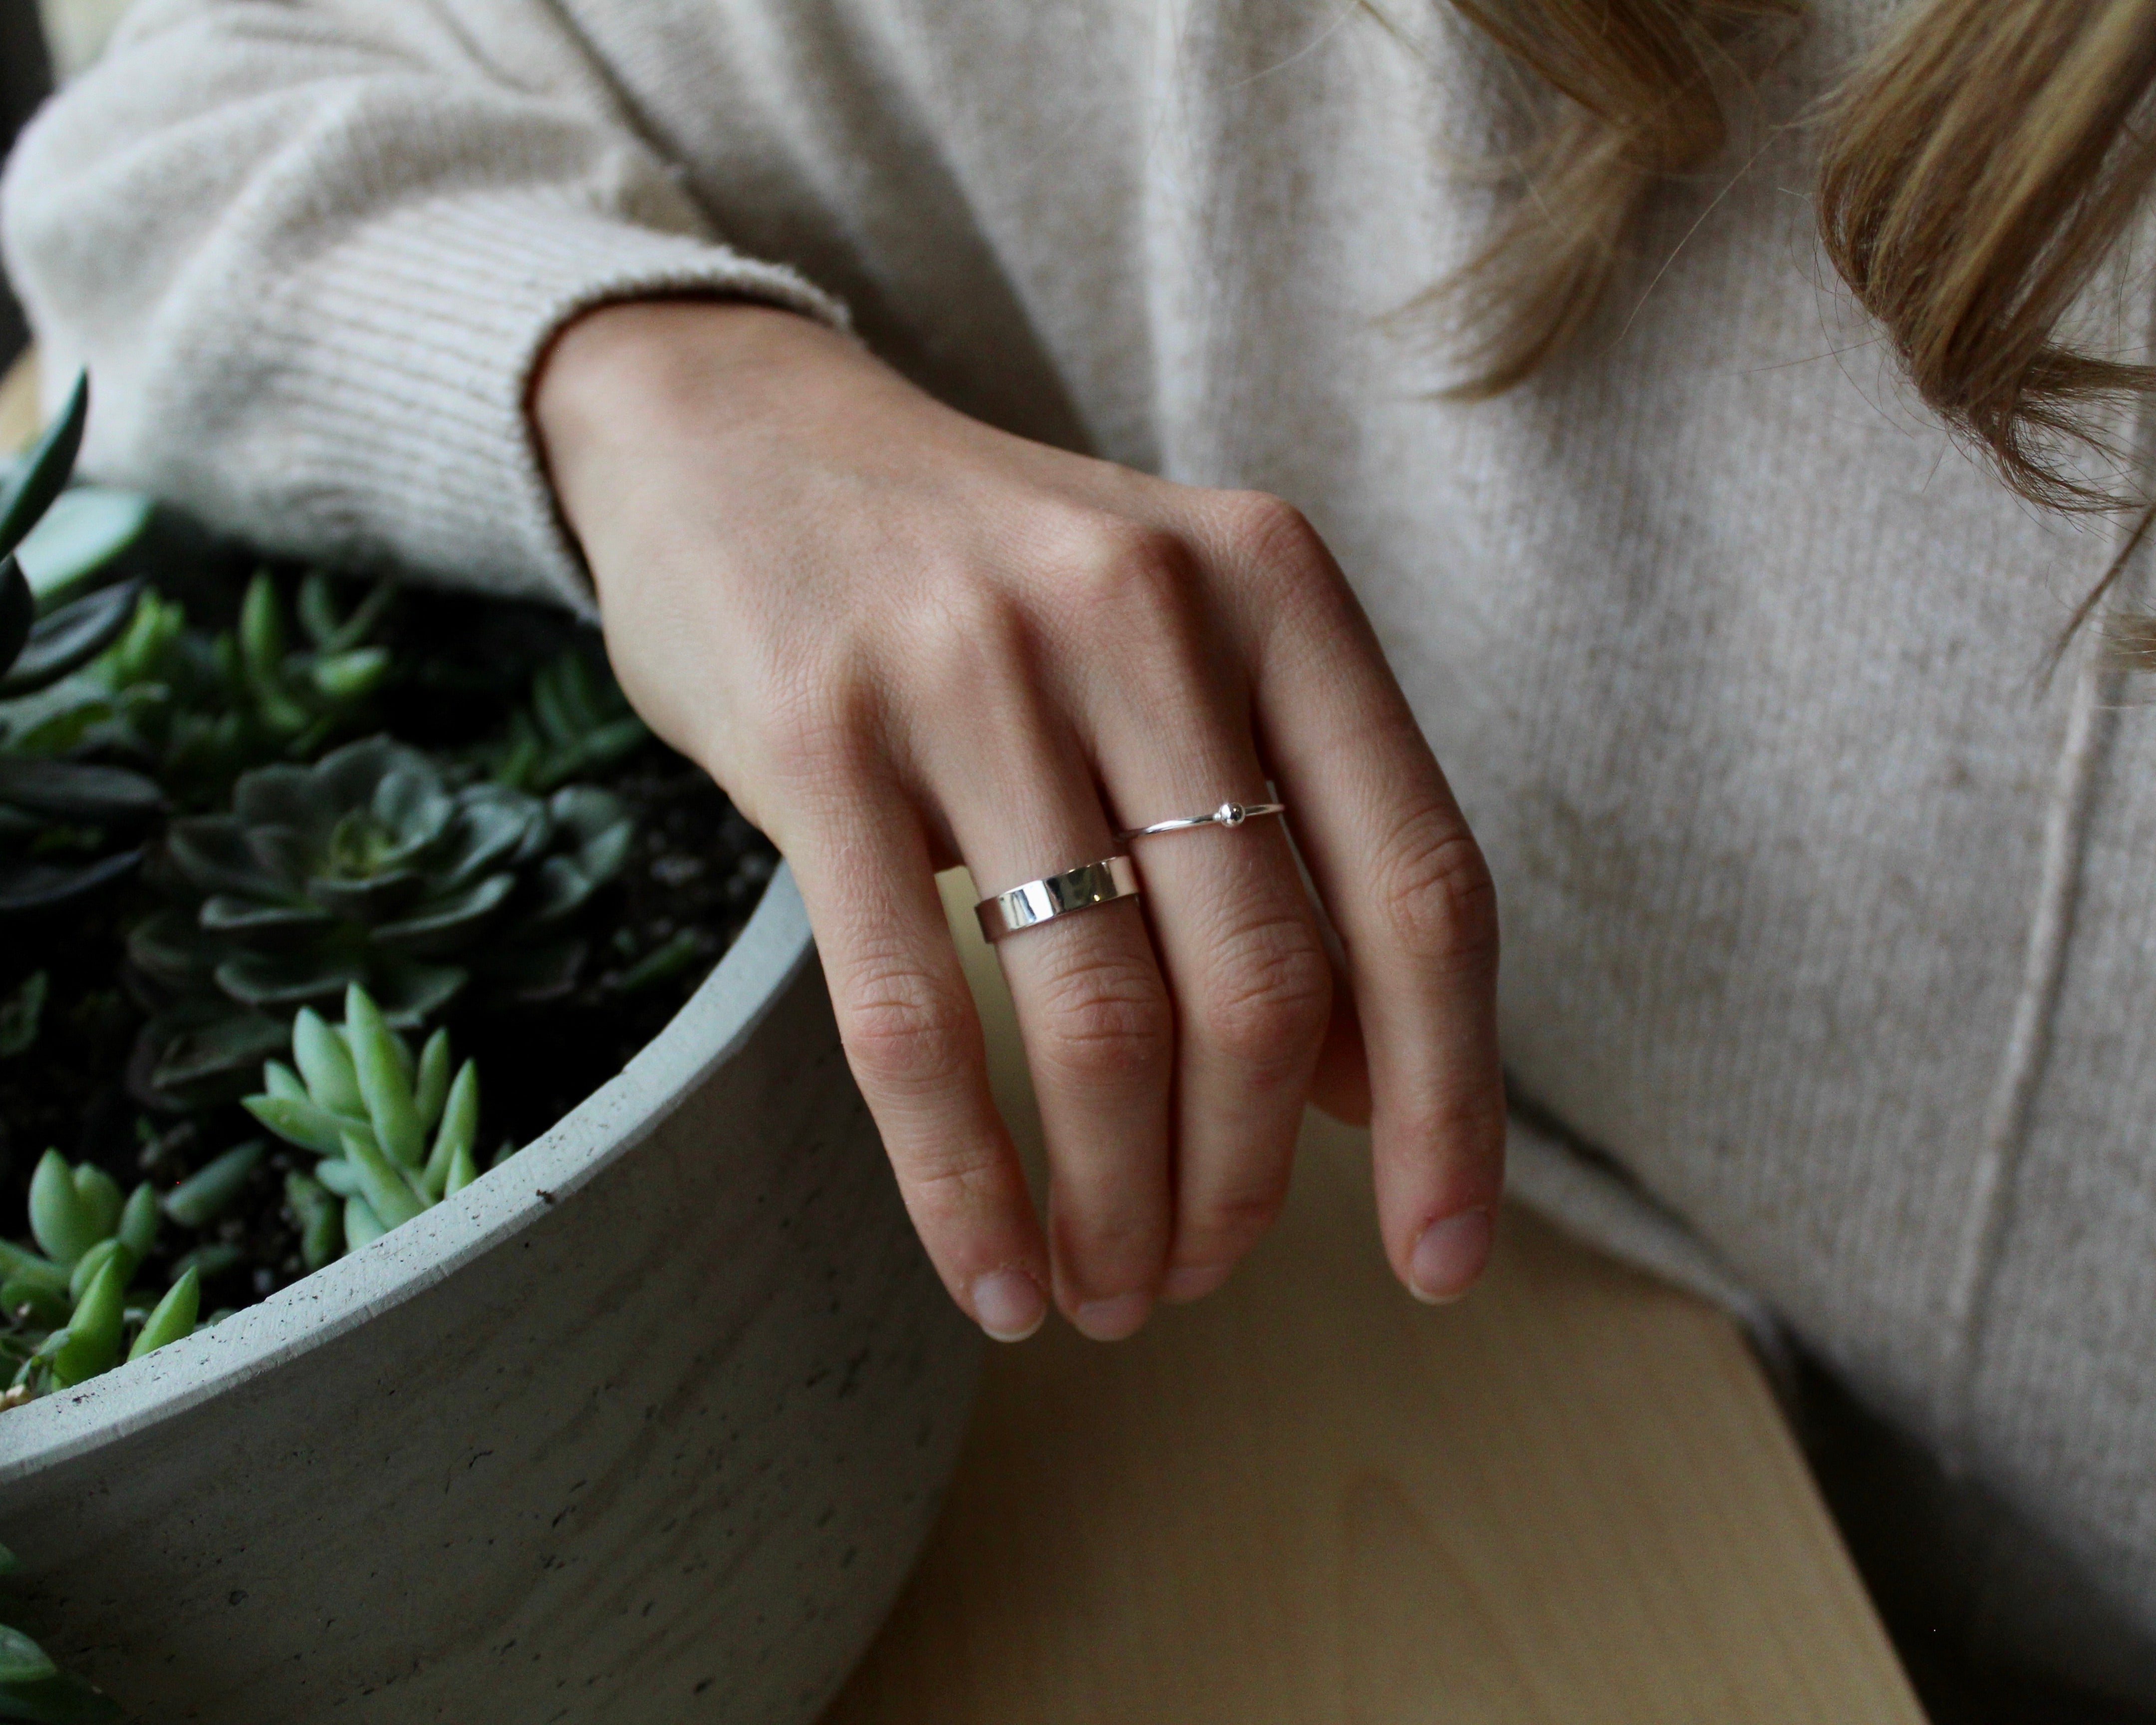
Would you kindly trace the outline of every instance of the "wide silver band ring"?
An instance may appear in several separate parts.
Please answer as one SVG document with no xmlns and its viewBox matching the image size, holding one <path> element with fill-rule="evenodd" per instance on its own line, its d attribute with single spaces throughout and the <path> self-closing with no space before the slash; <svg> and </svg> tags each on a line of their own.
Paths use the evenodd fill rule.
<svg viewBox="0 0 2156 1725">
<path fill-rule="evenodd" d="M 1190 817 L 1167 819 L 1118 834 L 1117 843 L 1127 843 L 1137 838 L 1215 825 L 1235 829 L 1254 817 L 1284 814 L 1286 805 L 1277 803 L 1245 804 L 1226 802 L 1208 814 Z"/>
<path fill-rule="evenodd" d="M 991 942 L 1060 916 L 1137 895 L 1142 890 L 1137 872 L 1128 855 L 1116 855 L 1025 883 L 979 901 L 975 911 L 984 937 Z"/>
</svg>

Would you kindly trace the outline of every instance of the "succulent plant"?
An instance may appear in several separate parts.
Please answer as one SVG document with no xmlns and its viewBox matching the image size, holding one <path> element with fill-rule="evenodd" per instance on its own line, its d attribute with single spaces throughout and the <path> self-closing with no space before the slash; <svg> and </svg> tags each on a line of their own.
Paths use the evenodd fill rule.
<svg viewBox="0 0 2156 1725">
<path fill-rule="evenodd" d="M 540 999 L 573 987 L 586 952 L 572 922 L 593 894 L 621 869 L 634 833 L 631 819 L 611 794 L 585 786 L 566 787 L 544 799 L 486 781 L 453 789 L 433 759 L 379 736 L 338 749 L 312 766 L 259 768 L 238 781 L 230 814 L 174 821 L 167 834 L 160 881 L 176 902 L 131 932 L 128 950 L 136 969 L 167 1003 L 150 1031 L 157 1051 L 148 1087 L 177 1100 L 207 1094 L 283 1042 L 282 1014 L 301 1004 L 327 1004 L 355 983 L 367 988 L 393 1024 L 409 1028 L 439 1012 L 480 973 L 497 995 Z"/>
<path fill-rule="evenodd" d="M 123 1198 L 118 1183 L 94 1163 L 73 1164 L 49 1150 L 33 1173 L 28 1197 L 33 1247 L 0 1240 L 0 1303 L 10 1326 L 0 1342 L 0 1355 L 17 1363 L 13 1381 L 0 1404 L 13 1405 L 51 1389 L 73 1386 L 126 1359 L 138 1358 L 196 1328 L 203 1269 L 196 1253 L 181 1260 L 172 1284 L 151 1308 L 131 1305 L 128 1295 L 167 1219 L 193 1230 L 209 1225 L 230 1206 L 264 1153 L 259 1139 L 227 1152 L 161 1198 L 146 1181 Z"/>
<path fill-rule="evenodd" d="M 0 755 L 0 915 L 38 910 L 86 893 L 130 870 L 141 857 L 136 839 L 163 808 L 162 794 L 153 781 L 126 768 L 21 751 L 11 722 Z M 0 703 L 29 696 L 59 681 L 100 653 L 126 629 L 140 593 L 139 583 L 127 583 L 92 592 L 39 615 L 38 600 L 14 552 L 63 492 L 79 449 L 88 410 L 87 380 L 79 380 L 64 411 L 0 493 Z"/>
<path fill-rule="evenodd" d="M 595 668 L 587 655 L 571 648 L 542 665 L 533 675 L 529 704 L 513 711 L 504 734 L 483 750 L 480 755 L 490 778 L 521 789 L 545 793 L 576 778 L 598 773 L 619 762 L 649 738 L 650 732 L 633 711 L 609 673 Z"/>
<path fill-rule="evenodd" d="M 287 1177 L 287 1203 L 300 1228 L 304 1258 L 311 1271 L 357 1249 L 463 1189 L 478 1177 L 479 1079 L 475 1063 L 469 1059 L 454 1073 L 447 1031 L 436 1029 L 416 1056 L 366 990 L 355 985 L 346 991 L 344 1024 L 333 1027 L 310 1008 L 301 1008 L 291 1024 L 292 1065 L 272 1059 L 264 1067 L 264 1092 L 244 1098 L 244 1106 L 277 1136 L 321 1158 L 311 1176 L 296 1173 Z"/>
<path fill-rule="evenodd" d="M 36 1641 L 19 1630 L 0 1625 L 0 1719 L 28 1722 L 32 1725 L 99 1725 L 123 1717 L 123 1710 L 85 1681 L 63 1671 Z M 0 1545 L 0 1575 L 13 1574 L 19 1565 L 12 1551 Z"/>
<path fill-rule="evenodd" d="M 331 578 L 316 570 L 300 578 L 295 608 L 305 642 L 290 646 L 290 619 L 276 578 L 259 570 L 246 589 L 236 628 L 214 635 L 188 626 L 185 605 L 152 589 L 144 591 L 125 629 L 100 657 L 16 710 L 8 723 L 8 746 L 17 753 L 49 754 L 81 745 L 100 746 L 147 762 L 168 795 L 187 809 L 221 807 L 239 773 L 253 767 L 309 757 L 361 721 L 392 668 L 387 648 L 372 642 L 395 594 L 389 582 L 378 583 L 346 612 L 339 604 Z"/>
</svg>

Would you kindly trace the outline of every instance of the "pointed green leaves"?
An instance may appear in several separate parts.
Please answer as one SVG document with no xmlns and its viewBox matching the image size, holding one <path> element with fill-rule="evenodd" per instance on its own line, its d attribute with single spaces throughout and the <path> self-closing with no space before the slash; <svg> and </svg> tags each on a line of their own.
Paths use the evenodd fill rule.
<svg viewBox="0 0 2156 1725">
<path fill-rule="evenodd" d="M 128 624 L 141 592 L 141 583 L 129 583 L 90 593 L 36 621 L 18 646 L 13 659 L 0 670 L 0 698 L 14 698 L 46 687 L 85 665 L 121 636 Z"/>
<path fill-rule="evenodd" d="M 352 1060 L 343 1039 L 311 1008 L 303 1008 L 295 1016 L 293 1027 L 293 1047 L 295 1061 L 310 1096 L 318 1106 L 331 1113 L 363 1117 L 366 1109 Z"/>
<path fill-rule="evenodd" d="M 0 1684 L 33 1683 L 56 1674 L 57 1666 L 35 1641 L 18 1630 L 0 1625 Z"/>
<path fill-rule="evenodd" d="M 424 1185 L 437 1198 L 456 1188 L 449 1187 L 449 1169 L 460 1153 L 469 1159 L 475 1146 L 479 1115 L 479 1086 L 475 1062 L 467 1060 L 449 1091 L 439 1130 L 426 1166 Z"/>
<path fill-rule="evenodd" d="M 134 1255 L 138 1263 L 147 1258 L 156 1242 L 159 1219 L 159 1205 L 157 1194 L 148 1182 L 141 1182 L 130 1194 L 117 1224 L 117 1237 Z"/>
<path fill-rule="evenodd" d="M 407 1168 L 418 1168 L 424 1162 L 424 1142 L 417 1103 L 403 1071 L 396 1040 L 375 1004 L 363 988 L 353 986 L 346 996 L 346 1029 L 361 1094 L 379 1147 Z M 393 1226 L 403 1218 L 393 1218 L 377 1201 L 374 1207 L 385 1222 Z"/>
<path fill-rule="evenodd" d="M 118 1260 L 122 1265 L 121 1280 L 123 1290 L 131 1281 L 140 1260 L 118 1238 L 106 1238 L 90 1248 L 74 1266 L 69 1276 L 69 1291 L 71 1299 L 80 1303 L 94 1281 L 110 1262 Z"/>
<path fill-rule="evenodd" d="M 346 1199 L 344 1205 L 343 1224 L 348 1250 L 356 1252 L 388 1231 L 362 1196 L 354 1194 Z"/>
<path fill-rule="evenodd" d="M 54 1352 L 49 1364 L 55 1381 L 64 1387 L 77 1384 L 110 1368 L 117 1360 L 123 1333 L 126 1288 L 135 1266 L 123 1250 L 108 1259 L 82 1294 L 64 1332 L 68 1340 Z"/>
<path fill-rule="evenodd" d="M 64 407 L 0 494 L 0 557 L 12 554 L 64 489 L 79 454 L 89 414 L 90 389 L 87 372 L 80 374 Z"/>
<path fill-rule="evenodd" d="M 261 1140 L 249 1141 L 219 1156 L 167 1194 L 163 1200 L 164 1213 L 180 1225 L 195 1229 L 205 1227 L 222 1215 L 237 1199 L 265 1150 Z"/>
<path fill-rule="evenodd" d="M 439 1120 L 449 1091 L 451 1058 L 447 1030 L 439 1029 L 428 1039 L 419 1059 L 416 1087 L 416 1103 L 423 1131 L 433 1129 Z"/>
<path fill-rule="evenodd" d="M 28 1211 L 33 1235 L 41 1250 L 57 1263 L 70 1267 L 104 1235 L 77 1188 L 73 1169 L 56 1151 L 47 1151 L 33 1172 L 28 1197 Z"/>
<path fill-rule="evenodd" d="M 393 1228 L 424 1212 L 429 1204 L 406 1172 L 360 1134 L 346 1134 L 344 1158 L 354 1170 L 361 1197 L 385 1228 Z"/>
<path fill-rule="evenodd" d="M 198 1316 L 200 1278 L 198 1268 L 191 1266 L 180 1276 L 151 1312 L 128 1353 L 129 1360 L 138 1359 L 172 1341 L 192 1335 Z"/>
</svg>

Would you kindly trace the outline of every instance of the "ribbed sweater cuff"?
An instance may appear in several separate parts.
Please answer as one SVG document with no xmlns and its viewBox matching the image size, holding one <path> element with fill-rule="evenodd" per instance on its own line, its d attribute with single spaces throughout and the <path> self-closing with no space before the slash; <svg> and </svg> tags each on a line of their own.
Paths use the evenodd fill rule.
<svg viewBox="0 0 2156 1725">
<path fill-rule="evenodd" d="M 607 302 L 677 294 L 704 294 L 770 303 L 845 328 L 844 308 L 792 271 L 696 238 L 644 228 L 542 193 L 507 200 L 496 190 L 481 200 L 434 200 L 377 219 L 315 265 L 298 350 L 275 373 L 298 450 L 312 450 L 339 469 L 300 487 L 324 509 L 351 509 L 348 517 L 317 523 L 326 541 L 376 540 L 398 560 L 493 592 L 550 593 L 587 616 L 595 609 L 588 575 L 547 485 L 526 408 L 532 372 L 556 332 L 580 313 Z"/>
</svg>

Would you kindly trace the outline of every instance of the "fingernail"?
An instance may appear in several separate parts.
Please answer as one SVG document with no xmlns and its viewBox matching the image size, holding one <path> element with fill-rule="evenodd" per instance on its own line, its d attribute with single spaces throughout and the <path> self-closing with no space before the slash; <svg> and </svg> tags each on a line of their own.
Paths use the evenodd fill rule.
<svg viewBox="0 0 2156 1725">
<path fill-rule="evenodd" d="M 1163 1280 L 1161 1298 L 1168 1303 L 1185 1303 L 1202 1299 L 1221 1286 L 1233 1271 L 1230 1266 L 1187 1267 L 1169 1270 Z"/>
<path fill-rule="evenodd" d="M 988 1272 L 977 1279 L 970 1290 L 976 1320 L 988 1336 L 1000 1342 L 1013 1343 L 1024 1340 L 1039 1329 L 1046 1314 L 1046 1301 L 1039 1286 L 1028 1276 L 1014 1271 L 1003 1270 Z"/>
<path fill-rule="evenodd" d="M 1489 1258 L 1494 1233 L 1491 1214 L 1486 1209 L 1474 1209 L 1435 1221 L 1427 1227 L 1415 1245 L 1409 1266 L 1411 1291 L 1418 1299 L 1434 1304 L 1456 1300 L 1466 1292 L 1481 1274 Z"/>
<path fill-rule="evenodd" d="M 1145 1322 L 1152 1304 L 1148 1296 L 1140 1292 L 1082 1304 L 1074 1315 L 1073 1322 L 1081 1333 L 1096 1341 L 1108 1342 L 1118 1341 L 1135 1332 Z"/>
</svg>

